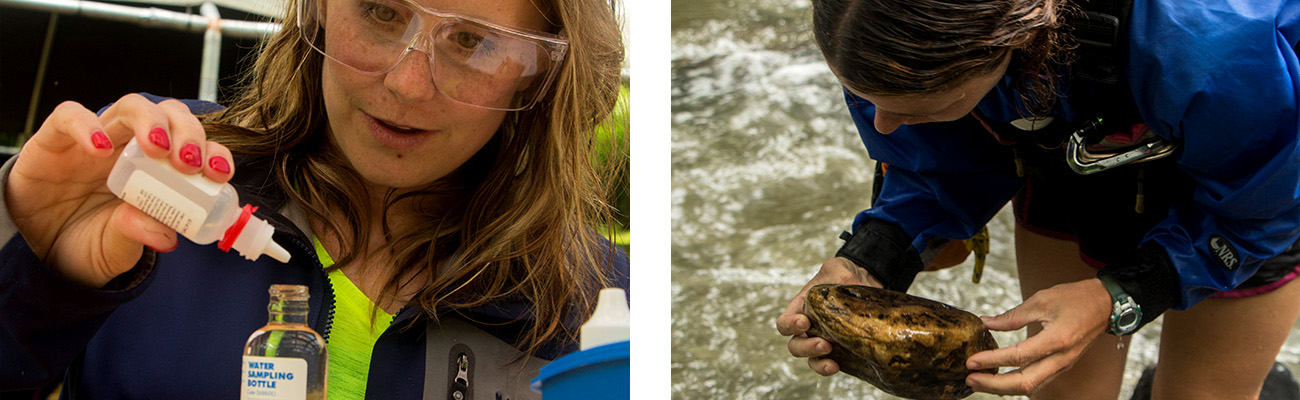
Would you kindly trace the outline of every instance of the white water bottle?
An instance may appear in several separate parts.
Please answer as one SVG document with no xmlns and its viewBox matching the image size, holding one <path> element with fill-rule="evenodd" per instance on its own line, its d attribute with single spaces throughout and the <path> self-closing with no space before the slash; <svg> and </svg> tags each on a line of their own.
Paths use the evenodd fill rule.
<svg viewBox="0 0 1300 400">
<path fill-rule="evenodd" d="M 107 186 L 116 196 L 170 227 L 197 244 L 207 244 L 219 240 L 218 245 L 224 252 L 234 248 L 248 260 L 256 260 L 262 253 L 282 262 L 289 262 L 290 256 L 288 252 L 272 240 L 273 227 L 265 221 L 252 215 L 256 208 L 248 204 L 241 209 L 238 205 L 238 195 L 230 184 L 219 184 L 199 174 L 184 174 L 172 167 L 167 159 L 153 159 L 144 154 L 133 137 L 120 155 L 107 180 Z"/>
</svg>

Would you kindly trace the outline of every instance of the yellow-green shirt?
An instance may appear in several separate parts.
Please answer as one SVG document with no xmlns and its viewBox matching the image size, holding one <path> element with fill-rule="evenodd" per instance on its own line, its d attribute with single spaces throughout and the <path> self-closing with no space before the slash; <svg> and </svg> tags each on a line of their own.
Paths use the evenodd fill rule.
<svg viewBox="0 0 1300 400">
<path fill-rule="evenodd" d="M 371 320 L 371 312 L 375 307 L 374 303 L 353 284 L 342 271 L 337 269 L 327 273 L 335 294 L 335 313 L 328 343 L 328 399 L 364 399 L 372 350 L 379 337 L 390 325 L 394 317 L 380 308 L 372 325 Z M 319 240 L 313 235 L 313 241 L 317 255 L 324 267 L 331 267 L 335 263 L 324 249 Z"/>
</svg>

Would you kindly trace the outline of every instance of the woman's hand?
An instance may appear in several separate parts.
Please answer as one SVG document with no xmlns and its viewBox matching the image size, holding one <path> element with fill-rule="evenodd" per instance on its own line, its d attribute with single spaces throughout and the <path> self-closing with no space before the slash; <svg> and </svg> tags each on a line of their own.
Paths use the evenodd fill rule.
<svg viewBox="0 0 1300 400">
<path fill-rule="evenodd" d="M 831 344 L 823 338 L 807 336 L 806 332 L 810 326 L 810 321 L 803 313 L 803 307 L 806 294 L 812 286 L 825 283 L 866 285 L 876 287 L 883 287 L 881 283 L 864 269 L 855 265 L 848 258 L 836 257 L 825 261 L 819 271 L 799 292 L 791 301 L 785 310 L 776 320 L 777 330 L 784 336 L 792 336 L 788 344 L 789 352 L 796 357 L 807 357 L 810 368 L 821 375 L 828 376 L 839 372 L 839 367 L 833 360 L 821 358 L 831 352 Z"/>
<path fill-rule="evenodd" d="M 981 317 L 990 330 L 1011 331 L 1020 329 L 1032 323 L 1040 323 L 1043 329 L 1035 335 L 1014 346 L 974 354 L 967 361 L 967 368 L 972 370 L 1001 367 L 1019 367 L 1019 369 L 999 374 L 971 373 L 965 382 L 977 391 L 1005 395 L 1028 395 L 1071 367 L 1091 343 L 1105 331 L 1111 310 L 1109 294 L 1098 279 L 1087 280 L 1058 285 L 1036 293 L 1020 305 L 996 317 Z"/>
<path fill-rule="evenodd" d="M 106 180 L 121 149 L 132 137 L 136 138 L 144 153 L 153 158 L 168 158 L 177 170 L 190 174 L 202 172 L 207 178 L 223 183 L 229 180 L 234 169 L 230 152 L 223 146 L 207 141 L 202 125 L 183 103 L 173 100 L 155 104 L 142 96 L 133 94 L 123 97 L 100 116 L 75 102 L 65 102 L 57 107 L 22 149 L 8 178 L 4 193 L 10 214 L 18 230 L 45 265 L 70 280 L 88 287 L 99 288 L 115 277 L 131 269 L 140 259 L 144 246 L 163 251 L 174 249 L 177 244 L 176 231 L 120 200 L 107 189 Z"/>
</svg>

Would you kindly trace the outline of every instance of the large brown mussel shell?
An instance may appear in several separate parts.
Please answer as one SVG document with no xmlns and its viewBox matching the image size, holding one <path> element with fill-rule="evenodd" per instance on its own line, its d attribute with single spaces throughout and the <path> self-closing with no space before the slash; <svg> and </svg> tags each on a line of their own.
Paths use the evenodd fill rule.
<svg viewBox="0 0 1300 400">
<path fill-rule="evenodd" d="M 832 345 L 832 351 L 827 357 L 837 362 L 841 371 L 863 380 L 894 396 L 917 399 L 962 399 L 972 394 L 973 390 L 964 383 L 970 371 L 965 366 L 966 359 L 973 354 L 998 347 L 994 338 L 976 315 L 943 303 L 891 290 L 858 285 L 842 285 L 822 284 L 809 289 L 804 304 L 804 312 L 812 322 L 808 335 L 826 338 Z M 997 369 L 985 369 L 977 372 L 997 373 Z"/>
</svg>

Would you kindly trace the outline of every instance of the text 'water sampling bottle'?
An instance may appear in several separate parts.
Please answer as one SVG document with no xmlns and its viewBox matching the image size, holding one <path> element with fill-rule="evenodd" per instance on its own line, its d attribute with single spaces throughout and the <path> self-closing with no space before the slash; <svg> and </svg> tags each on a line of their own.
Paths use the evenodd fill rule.
<svg viewBox="0 0 1300 400">
<path fill-rule="evenodd" d="M 264 220 L 251 215 L 257 208 L 250 205 L 239 208 L 237 194 L 231 184 L 219 184 L 199 174 L 184 174 L 172 167 L 169 160 L 152 158 L 144 154 L 133 137 L 120 155 L 107 181 L 107 186 L 116 196 L 170 227 L 197 244 L 207 244 L 216 241 L 224 252 L 233 248 L 248 260 L 256 260 L 260 255 L 265 254 L 281 262 L 289 262 L 290 254 L 272 239 L 273 227 Z"/>
<path fill-rule="evenodd" d="M 269 290 L 268 324 L 254 332 L 248 339 L 243 352 L 240 391 L 240 400 L 299 400 L 303 399 L 324 400 L 327 392 L 328 360 L 326 341 L 306 324 L 309 308 L 307 287 L 300 285 L 272 285 Z"/>
</svg>

